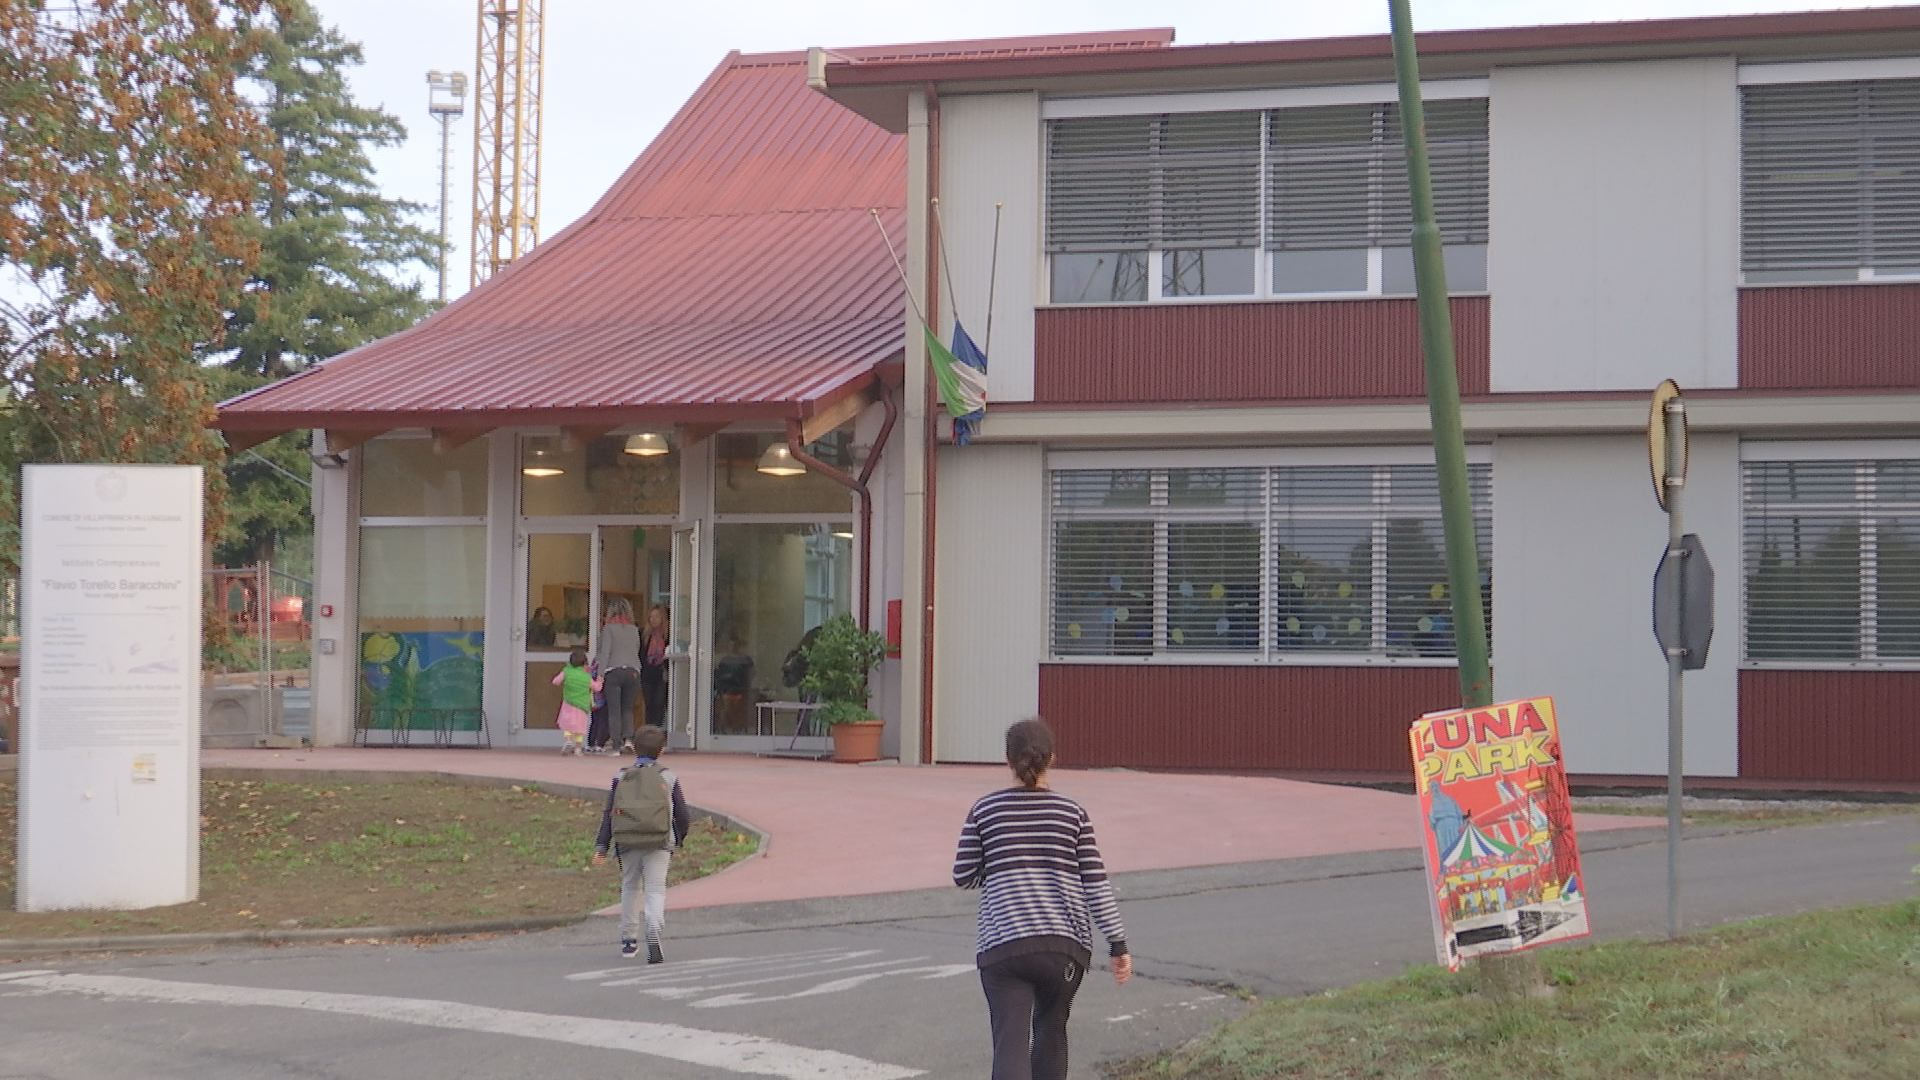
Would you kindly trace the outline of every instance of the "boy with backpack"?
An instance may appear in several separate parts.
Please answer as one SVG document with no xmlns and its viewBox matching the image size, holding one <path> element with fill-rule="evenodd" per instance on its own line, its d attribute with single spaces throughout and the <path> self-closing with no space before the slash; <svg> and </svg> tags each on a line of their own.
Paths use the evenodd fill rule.
<svg viewBox="0 0 1920 1080">
<path fill-rule="evenodd" d="M 662 963 L 661 934 L 664 927 L 666 887 L 671 851 L 683 842 L 691 823 L 682 791 L 676 776 L 658 762 L 668 743 L 665 730 L 648 726 L 634 735 L 635 762 L 614 779 L 602 817 L 593 863 L 601 866 L 611 848 L 622 871 L 620 935 L 622 957 L 633 958 L 638 954 L 640 920 L 636 916 L 636 904 L 643 896 L 644 925 L 649 965 Z"/>
</svg>

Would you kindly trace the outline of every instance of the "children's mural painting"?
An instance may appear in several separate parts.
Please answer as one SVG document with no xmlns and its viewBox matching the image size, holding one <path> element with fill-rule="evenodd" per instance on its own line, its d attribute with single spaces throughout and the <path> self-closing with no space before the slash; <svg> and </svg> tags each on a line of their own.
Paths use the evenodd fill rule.
<svg viewBox="0 0 1920 1080">
<path fill-rule="evenodd" d="M 1423 845 L 1440 962 L 1455 971 L 1464 960 L 1581 937 L 1589 933 L 1584 889 L 1553 699 L 1543 697 L 1426 715 L 1412 725 L 1410 739 L 1423 826 Z"/>
<path fill-rule="evenodd" d="M 366 727 L 382 729 L 404 726 L 431 726 L 429 711 L 453 730 L 474 730 L 479 726 L 481 714 L 483 633 L 475 631 L 451 632 L 398 632 L 380 631 L 361 636 L 361 703 L 367 714 Z"/>
</svg>

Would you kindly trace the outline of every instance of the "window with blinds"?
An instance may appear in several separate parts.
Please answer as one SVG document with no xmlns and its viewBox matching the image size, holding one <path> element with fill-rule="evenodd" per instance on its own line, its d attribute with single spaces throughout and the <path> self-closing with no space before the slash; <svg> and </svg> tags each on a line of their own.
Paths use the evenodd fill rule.
<svg viewBox="0 0 1920 1080">
<path fill-rule="evenodd" d="M 1920 275 L 1920 78 L 1746 86 L 1742 88 L 1742 265 L 1746 280 L 1753 283 L 1845 281 Z"/>
<path fill-rule="evenodd" d="M 1920 661 L 1920 460 L 1748 462 L 1743 469 L 1746 659 L 1753 661 Z"/>
<path fill-rule="evenodd" d="M 1397 104 L 1361 104 L 1275 110 L 1056 119 L 1047 122 L 1046 238 L 1054 303 L 1125 302 L 1217 295 L 1412 294 L 1410 197 Z M 1485 290 L 1488 219 L 1488 128 L 1486 99 L 1446 99 L 1428 103 L 1427 124 L 1437 210 L 1444 237 L 1450 287 L 1462 292 Z"/>
<path fill-rule="evenodd" d="M 1188 654 L 1220 654 L 1251 658 L 1296 655 L 1451 658 L 1454 652 L 1437 484 L 1432 466 L 1343 466 L 1056 470 L 1052 474 L 1050 642 L 1059 657 L 1141 657 Z M 1490 584 L 1490 466 L 1469 467 L 1484 587 Z"/>
</svg>

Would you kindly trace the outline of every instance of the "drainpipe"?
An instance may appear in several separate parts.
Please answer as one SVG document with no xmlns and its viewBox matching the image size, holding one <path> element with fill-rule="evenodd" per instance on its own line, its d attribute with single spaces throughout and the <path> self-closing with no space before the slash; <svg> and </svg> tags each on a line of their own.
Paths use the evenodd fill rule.
<svg viewBox="0 0 1920 1080">
<path fill-rule="evenodd" d="M 898 411 L 889 393 L 883 385 L 879 397 L 885 411 L 885 418 L 858 476 L 854 476 L 813 456 L 806 450 L 801 421 L 789 419 L 787 427 L 787 446 L 796 460 L 853 491 L 859 500 L 858 525 L 860 548 L 860 593 L 857 611 L 858 626 L 864 631 L 870 629 L 873 552 L 871 539 L 872 535 L 873 501 L 868 483 L 880 460 L 880 455 L 896 423 Z"/>
<path fill-rule="evenodd" d="M 924 609 L 923 618 L 921 672 L 921 764 L 932 764 L 934 756 L 935 571 L 938 437 L 934 378 L 924 379 L 925 394 L 923 439 L 925 448 L 924 531 L 922 581 Z M 930 82 L 924 88 L 927 112 L 927 192 L 929 204 L 940 197 L 941 116 L 937 88 Z M 926 259 L 925 310 L 930 329 L 937 334 L 939 322 L 939 236 L 933 220 L 929 215 L 925 228 Z"/>
</svg>

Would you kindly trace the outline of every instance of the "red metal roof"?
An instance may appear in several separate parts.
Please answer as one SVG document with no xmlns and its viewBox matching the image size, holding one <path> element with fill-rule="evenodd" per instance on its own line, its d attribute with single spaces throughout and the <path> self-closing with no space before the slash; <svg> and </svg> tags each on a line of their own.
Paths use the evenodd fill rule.
<svg viewBox="0 0 1920 1080">
<path fill-rule="evenodd" d="M 802 56 L 733 56 L 723 62 L 656 139 L 589 213 L 519 261 L 421 324 L 221 405 L 218 426 L 232 433 L 257 433 L 315 426 L 364 431 L 416 426 L 469 428 L 517 423 L 607 423 L 671 419 L 715 421 L 753 416 L 803 416 L 871 381 L 877 366 L 902 353 L 904 320 L 903 289 L 870 211 L 877 208 L 896 244 L 904 239 L 905 143 L 807 87 Z"/>
<path fill-rule="evenodd" d="M 1422 61 L 1480 57 L 1510 59 L 1517 54 L 1552 53 L 1585 60 L 1636 55 L 1681 55 L 1707 52 L 1817 54 L 1837 44 L 1848 54 L 1885 46 L 1884 35 L 1920 33 L 1920 7 L 1900 7 L 1422 32 L 1416 38 Z M 1255 66 L 1391 61 L 1391 39 L 1386 34 L 1076 53 L 944 56 L 925 50 L 906 56 L 829 58 L 826 79 L 831 92 L 860 88 L 985 81 L 1022 84 L 1038 81 Z"/>
<path fill-rule="evenodd" d="M 366 432 L 416 426 L 468 429 L 512 424 L 607 424 L 807 416 L 869 383 L 878 367 L 903 351 L 904 290 L 871 214 L 876 208 L 896 244 L 904 244 L 905 142 L 807 87 L 805 52 L 728 56 L 655 140 L 585 217 L 423 323 L 221 404 L 218 425 L 239 437 L 314 426 Z M 832 50 L 833 57 L 876 61 L 1072 55 L 1161 48 L 1173 40 L 1169 29 Z"/>
</svg>

